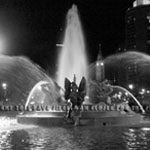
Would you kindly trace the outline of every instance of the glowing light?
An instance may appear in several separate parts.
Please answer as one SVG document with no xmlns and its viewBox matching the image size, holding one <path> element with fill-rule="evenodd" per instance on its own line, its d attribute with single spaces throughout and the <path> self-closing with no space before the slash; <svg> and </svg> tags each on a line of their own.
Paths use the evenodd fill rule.
<svg viewBox="0 0 150 150">
<path fill-rule="evenodd" d="M 38 89 L 41 90 L 42 90 L 42 87 L 39 85 Z"/>
<path fill-rule="evenodd" d="M 145 89 L 140 90 L 143 92 L 145 92 Z"/>
<path fill-rule="evenodd" d="M 150 4 L 150 0 L 143 0 L 143 5 L 147 5 Z"/>
<path fill-rule="evenodd" d="M 129 89 L 133 90 L 134 88 L 133 84 L 130 84 L 128 85 Z"/>
<path fill-rule="evenodd" d="M 32 105 L 36 103 L 33 101 L 29 104 L 33 104 Z"/>
<path fill-rule="evenodd" d="M 133 7 L 136 7 L 140 5 L 149 5 L 150 4 L 150 0 L 135 0 L 133 3 Z"/>
<path fill-rule="evenodd" d="M 119 92 L 119 95 L 122 95 L 122 92 Z"/>
<path fill-rule="evenodd" d="M 144 88 L 140 90 L 139 93 L 140 94 L 142 95 L 145 94 L 146 90 Z"/>
<path fill-rule="evenodd" d="M 100 66 L 100 63 L 98 62 L 96 62 L 96 66 Z"/>
<path fill-rule="evenodd" d="M 104 63 L 102 62 L 98 62 L 100 61 L 96 62 L 96 66 L 101 66 L 99 65 L 104 66 Z"/>
<path fill-rule="evenodd" d="M 133 7 L 136 7 L 137 5 L 137 1 L 135 0 L 133 3 Z"/>
<path fill-rule="evenodd" d="M 126 91 L 125 94 L 127 97 L 129 95 Z"/>
<path fill-rule="evenodd" d="M 146 131 L 150 131 L 150 128 L 146 127 L 145 127 L 140 130 Z"/>
<path fill-rule="evenodd" d="M 61 47 L 65 46 L 63 45 L 65 44 L 56 44 L 56 46 Z"/>
<path fill-rule="evenodd" d="M 7 83 L 2 83 L 2 86 L 5 91 L 7 88 Z"/>
<path fill-rule="evenodd" d="M 130 128 L 129 131 L 131 132 L 135 132 L 135 130 Z"/>
<path fill-rule="evenodd" d="M 89 96 L 85 96 L 85 99 L 89 99 Z"/>
<path fill-rule="evenodd" d="M 104 66 L 104 64 L 105 63 L 101 62 L 101 66 Z"/>
<path fill-rule="evenodd" d="M 90 102 L 90 100 L 89 102 L 90 98 L 87 94 L 84 98 L 83 104 L 89 104 Z"/>
</svg>

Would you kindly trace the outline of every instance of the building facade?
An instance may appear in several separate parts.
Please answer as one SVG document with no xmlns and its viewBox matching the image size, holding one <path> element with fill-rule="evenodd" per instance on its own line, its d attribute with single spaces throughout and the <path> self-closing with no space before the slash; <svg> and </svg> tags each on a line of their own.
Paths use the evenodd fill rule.
<svg viewBox="0 0 150 150">
<path fill-rule="evenodd" d="M 134 85 L 132 86 L 137 87 L 138 83 L 138 67 L 136 63 L 132 63 L 134 64 L 129 64 L 126 69 L 126 83 L 129 85 L 127 86 L 132 85 Z"/>
<path fill-rule="evenodd" d="M 125 19 L 126 25 L 126 32 L 125 30 L 126 37 L 125 46 L 127 51 L 131 50 L 135 50 L 140 52 L 144 52 L 145 53 L 150 54 L 150 2 L 147 0 L 136 0 L 134 3 L 134 7 L 130 8 L 127 10 Z"/>
</svg>

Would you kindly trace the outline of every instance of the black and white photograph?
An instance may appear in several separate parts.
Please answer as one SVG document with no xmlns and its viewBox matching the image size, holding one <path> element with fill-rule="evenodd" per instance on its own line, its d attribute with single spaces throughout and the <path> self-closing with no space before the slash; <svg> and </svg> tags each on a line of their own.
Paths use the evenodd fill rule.
<svg viewBox="0 0 150 150">
<path fill-rule="evenodd" d="M 0 0 L 0 150 L 150 150 L 150 0 Z"/>
</svg>

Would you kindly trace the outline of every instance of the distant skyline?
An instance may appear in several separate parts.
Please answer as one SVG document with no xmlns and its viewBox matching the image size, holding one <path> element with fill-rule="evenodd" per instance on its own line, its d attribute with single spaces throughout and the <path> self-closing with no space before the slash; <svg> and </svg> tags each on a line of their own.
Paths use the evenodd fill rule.
<svg viewBox="0 0 150 150">
<path fill-rule="evenodd" d="M 58 54 L 60 50 L 56 45 L 58 43 L 62 43 L 63 36 L 65 29 L 65 19 L 68 9 L 71 8 L 72 4 L 76 4 L 78 8 L 79 13 L 81 22 L 83 28 L 87 51 L 89 58 L 90 62 L 96 60 L 99 48 L 99 42 L 102 46 L 102 53 L 104 57 L 114 53 L 120 44 L 122 44 L 125 40 L 125 14 L 127 9 L 132 6 L 134 0 L 110 0 L 104 1 L 94 0 L 96 1 L 88 0 L 81 1 L 79 0 L 44 0 L 40 1 L 26 0 L 6 0 L 1 2 L 0 7 L 0 41 L 5 36 L 4 46 L 0 46 L 0 50 L 4 50 L 4 54 L 11 55 L 24 55 L 28 57 L 33 61 L 45 69 L 49 68 L 51 70 L 55 69 L 56 62 Z"/>
</svg>

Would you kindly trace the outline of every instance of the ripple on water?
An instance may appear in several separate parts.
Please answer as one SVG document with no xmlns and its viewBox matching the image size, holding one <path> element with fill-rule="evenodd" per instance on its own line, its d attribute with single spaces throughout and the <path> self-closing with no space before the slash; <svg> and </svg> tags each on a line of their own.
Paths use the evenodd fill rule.
<svg viewBox="0 0 150 150">
<path fill-rule="evenodd" d="M 150 149 L 150 132 L 149 128 L 135 128 L 113 127 L 101 128 L 89 127 L 85 127 L 73 128 L 75 127 L 67 128 L 62 128 L 58 127 L 48 128 L 41 127 L 29 128 L 30 127 L 23 128 L 19 127 L 21 125 L 18 125 L 18 130 L 16 126 L 16 130 L 10 130 L 2 132 L 0 132 L 0 149 L 4 150 L 5 149 L 17 150 L 21 149 L 22 150 L 26 149 L 26 150 L 30 149 L 35 150 L 117 150 L 136 150 L 143 149 L 145 150 Z"/>
</svg>

